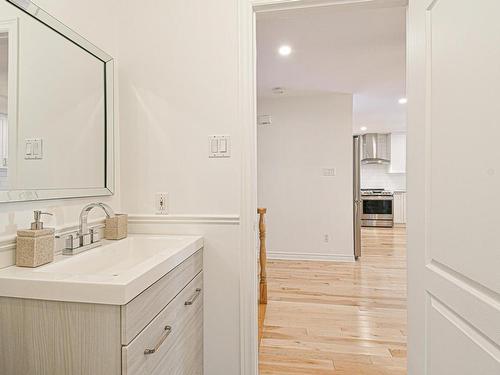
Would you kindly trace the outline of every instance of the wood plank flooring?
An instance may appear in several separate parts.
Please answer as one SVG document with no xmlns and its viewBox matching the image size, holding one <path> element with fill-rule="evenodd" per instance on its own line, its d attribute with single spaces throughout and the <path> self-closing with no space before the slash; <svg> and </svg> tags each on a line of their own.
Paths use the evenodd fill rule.
<svg viewBox="0 0 500 375">
<path fill-rule="evenodd" d="M 268 261 L 268 287 L 269 297 L 267 307 L 260 306 L 260 375 L 401 375 L 406 374 L 406 229 L 401 227 L 392 229 L 362 228 L 362 257 L 355 263 L 292 261 Z"/>
</svg>

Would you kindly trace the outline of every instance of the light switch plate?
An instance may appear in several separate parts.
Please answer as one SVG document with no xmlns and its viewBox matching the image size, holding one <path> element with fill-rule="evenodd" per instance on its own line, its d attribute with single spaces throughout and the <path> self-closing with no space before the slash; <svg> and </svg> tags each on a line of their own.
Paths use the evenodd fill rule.
<svg viewBox="0 0 500 375">
<path fill-rule="evenodd" d="M 209 136 L 208 140 L 209 154 L 209 158 L 227 158 L 231 157 L 231 140 L 230 136 L 224 135 L 213 135 Z"/>
<path fill-rule="evenodd" d="M 272 123 L 272 116 L 270 115 L 258 115 L 257 118 L 258 125 L 271 125 Z"/>
<path fill-rule="evenodd" d="M 25 159 L 28 160 L 39 160 L 43 159 L 43 140 L 40 138 L 29 138 L 25 139 Z"/>
<path fill-rule="evenodd" d="M 336 169 L 334 168 L 323 168 L 322 173 L 323 176 L 326 177 L 334 177 L 336 174 Z"/>
</svg>

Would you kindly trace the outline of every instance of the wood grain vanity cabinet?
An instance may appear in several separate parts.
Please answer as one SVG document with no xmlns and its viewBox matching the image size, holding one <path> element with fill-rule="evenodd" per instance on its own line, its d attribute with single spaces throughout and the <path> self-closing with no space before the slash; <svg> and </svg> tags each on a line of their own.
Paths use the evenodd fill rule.
<svg viewBox="0 0 500 375">
<path fill-rule="evenodd" d="M 201 249 L 124 306 L 36 300 L 0 297 L 0 375 L 161 375 L 201 375 L 203 371 L 203 297 L 202 250 Z"/>
</svg>

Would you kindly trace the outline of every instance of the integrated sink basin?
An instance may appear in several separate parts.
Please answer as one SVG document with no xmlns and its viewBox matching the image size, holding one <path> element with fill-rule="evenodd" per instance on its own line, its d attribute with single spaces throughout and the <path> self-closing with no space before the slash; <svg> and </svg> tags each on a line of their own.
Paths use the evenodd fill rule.
<svg viewBox="0 0 500 375">
<path fill-rule="evenodd" d="M 144 235 L 132 235 L 121 241 L 103 241 L 103 245 L 79 254 L 70 256 L 57 256 L 54 262 L 37 268 L 10 267 L 0 270 L 0 295 L 11 297 L 120 305 L 124 305 L 163 276 L 203 247 L 203 238 L 198 236 Z"/>
<path fill-rule="evenodd" d="M 113 241 L 108 241 L 102 246 L 86 252 L 73 256 L 61 256 L 57 262 L 49 264 L 33 270 L 33 272 L 37 272 L 60 273 L 76 275 L 95 275 L 118 276 L 131 270 L 137 267 L 144 267 L 144 263 L 154 263 L 156 258 L 172 255 L 180 248 L 187 246 L 192 241 L 191 237 L 179 236 L 181 237 L 169 236 L 131 236 L 123 240 L 115 242 Z"/>
</svg>

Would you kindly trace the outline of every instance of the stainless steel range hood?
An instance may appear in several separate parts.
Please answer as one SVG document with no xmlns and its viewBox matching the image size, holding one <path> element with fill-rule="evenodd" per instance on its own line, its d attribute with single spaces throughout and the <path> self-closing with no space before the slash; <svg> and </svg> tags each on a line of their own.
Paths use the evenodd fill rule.
<svg viewBox="0 0 500 375">
<path fill-rule="evenodd" d="M 361 162 L 364 164 L 385 164 L 390 163 L 391 156 L 390 141 L 390 134 L 383 134 L 371 133 L 369 134 L 365 134 L 361 136 L 362 150 L 362 155 Z"/>
</svg>

